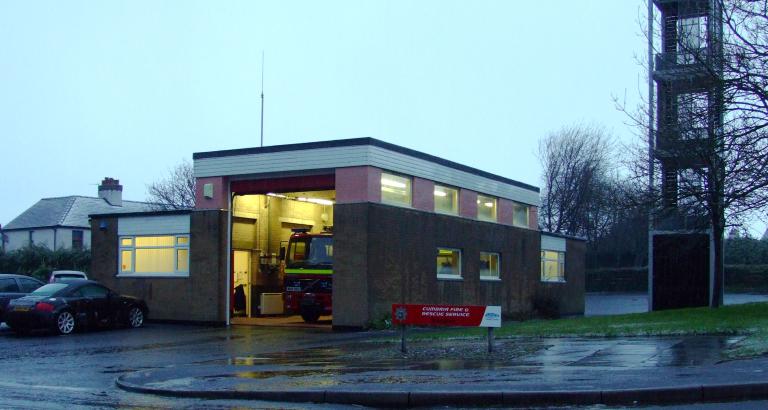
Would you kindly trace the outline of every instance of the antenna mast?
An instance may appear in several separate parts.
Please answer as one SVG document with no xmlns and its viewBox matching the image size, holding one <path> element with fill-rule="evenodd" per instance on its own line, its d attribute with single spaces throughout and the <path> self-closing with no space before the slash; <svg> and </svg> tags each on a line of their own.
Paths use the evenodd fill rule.
<svg viewBox="0 0 768 410">
<path fill-rule="evenodd" d="M 261 119 L 260 124 L 261 126 L 260 131 L 260 135 L 261 139 L 260 142 L 260 146 L 263 147 L 264 139 L 264 51 L 262 51 L 262 59 L 261 82 Z"/>
</svg>

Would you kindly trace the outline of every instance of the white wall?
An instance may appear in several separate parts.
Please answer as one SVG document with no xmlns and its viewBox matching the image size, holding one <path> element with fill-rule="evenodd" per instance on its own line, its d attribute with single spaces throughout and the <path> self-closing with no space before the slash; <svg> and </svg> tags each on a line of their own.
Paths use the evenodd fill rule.
<svg viewBox="0 0 768 410">
<path fill-rule="evenodd" d="M 156 215 L 132 217 L 131 216 L 121 217 L 118 220 L 118 235 L 136 235 L 171 234 L 187 234 L 190 230 L 190 214 L 182 214 L 180 215 Z"/>
<path fill-rule="evenodd" d="M 29 235 L 29 229 L 22 231 L 16 231 L 4 232 L 9 241 L 5 245 L 6 252 L 16 250 L 28 245 Z M 34 229 L 33 239 L 35 244 L 47 246 L 50 250 L 54 248 L 54 229 L 49 228 L 47 229 Z M 55 232 L 55 240 L 56 248 L 60 249 L 64 248 L 69 249 L 72 245 L 72 231 L 75 229 L 67 228 L 57 228 Z M 83 246 L 89 249 L 91 244 L 90 230 L 86 229 L 76 229 L 83 231 Z"/>
</svg>

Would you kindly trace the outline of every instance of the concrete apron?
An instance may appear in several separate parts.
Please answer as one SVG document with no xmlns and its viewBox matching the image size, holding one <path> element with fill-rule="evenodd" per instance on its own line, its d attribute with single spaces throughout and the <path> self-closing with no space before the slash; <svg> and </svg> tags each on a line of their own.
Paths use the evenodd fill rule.
<svg viewBox="0 0 768 410">
<path fill-rule="evenodd" d="M 524 338 L 499 340 L 499 350 L 507 352 L 487 358 L 425 358 L 416 353 L 404 358 L 390 352 L 397 349 L 396 344 L 359 343 L 340 347 L 302 350 L 258 357 L 240 357 L 227 360 L 136 372 L 120 376 L 115 383 L 125 390 L 166 396 L 226 399 L 242 399 L 347 404 L 381 407 L 400 407 L 442 405 L 516 405 L 642 404 L 745 400 L 768 397 L 768 362 L 768 358 L 732 361 L 722 361 L 721 351 L 741 339 L 732 337 L 703 336 L 678 338 L 584 339 L 538 339 Z M 411 345 L 413 352 L 435 342 Z"/>
</svg>

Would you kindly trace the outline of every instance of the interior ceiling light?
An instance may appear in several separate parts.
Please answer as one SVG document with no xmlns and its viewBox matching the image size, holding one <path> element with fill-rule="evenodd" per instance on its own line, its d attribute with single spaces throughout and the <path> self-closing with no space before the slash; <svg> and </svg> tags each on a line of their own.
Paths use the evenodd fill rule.
<svg viewBox="0 0 768 410">
<path fill-rule="evenodd" d="M 447 195 L 447 193 L 443 191 L 435 190 L 434 193 L 434 195 L 442 197 L 446 197 Z"/>
<path fill-rule="evenodd" d="M 273 193 L 266 193 L 267 196 L 279 198 L 288 200 L 292 200 L 311 203 L 322 205 L 334 205 L 335 202 L 332 200 L 318 198 L 294 197 Z"/>
<path fill-rule="evenodd" d="M 384 185 L 397 188 L 406 188 L 406 184 L 402 182 L 391 180 L 386 178 L 382 178 L 381 180 L 381 184 Z"/>
<path fill-rule="evenodd" d="M 335 201 L 325 199 L 315 198 L 308 198 L 300 197 L 296 199 L 299 201 L 313 203 L 323 205 L 333 205 Z"/>
<path fill-rule="evenodd" d="M 487 207 L 491 207 L 491 209 L 494 205 L 493 202 L 486 202 L 483 204 Z"/>
</svg>

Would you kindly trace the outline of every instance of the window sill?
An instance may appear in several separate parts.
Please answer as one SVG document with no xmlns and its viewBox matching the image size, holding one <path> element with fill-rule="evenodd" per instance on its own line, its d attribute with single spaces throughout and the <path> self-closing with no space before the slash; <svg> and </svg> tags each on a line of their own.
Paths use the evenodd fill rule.
<svg viewBox="0 0 768 410">
<path fill-rule="evenodd" d="M 155 278 L 188 278 L 190 273 L 120 273 L 115 276 L 121 278 L 146 278 L 150 279 Z"/>
<path fill-rule="evenodd" d="M 460 281 L 462 281 L 463 277 L 459 275 L 452 275 L 438 274 L 437 277 L 438 280 Z"/>
<path fill-rule="evenodd" d="M 481 277 L 480 280 L 480 281 L 491 282 L 502 282 L 502 279 L 500 278 L 491 277 L 485 278 Z"/>
<path fill-rule="evenodd" d="M 541 280 L 542 283 L 551 283 L 558 284 L 558 283 L 562 284 L 567 283 L 566 280 Z"/>
</svg>

